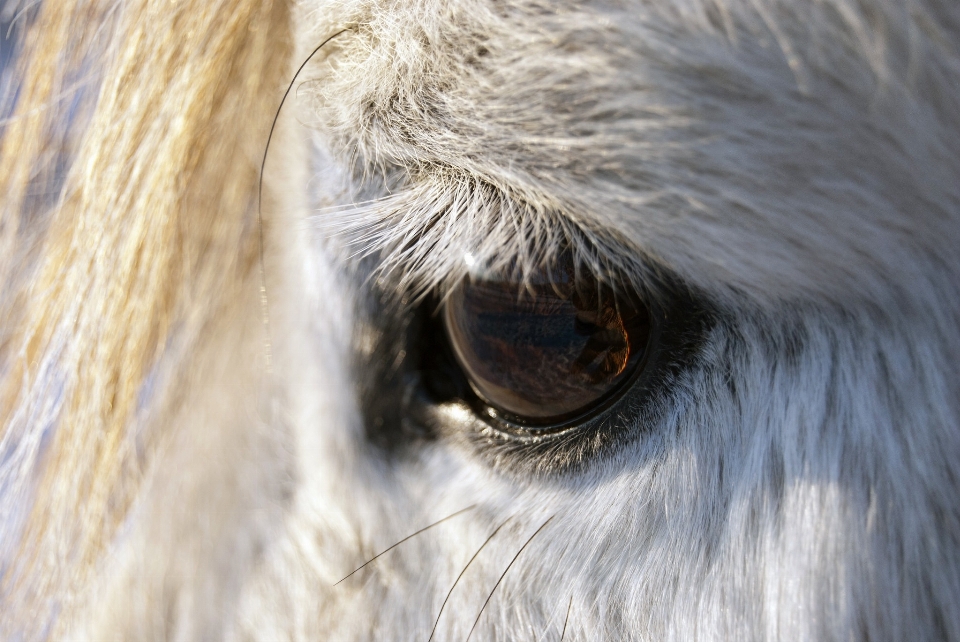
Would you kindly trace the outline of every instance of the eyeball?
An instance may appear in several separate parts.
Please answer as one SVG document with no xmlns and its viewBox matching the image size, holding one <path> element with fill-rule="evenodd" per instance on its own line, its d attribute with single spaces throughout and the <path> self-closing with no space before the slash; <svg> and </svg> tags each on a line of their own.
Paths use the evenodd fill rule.
<svg viewBox="0 0 960 642">
<path fill-rule="evenodd" d="M 443 315 L 447 335 L 456 359 L 477 396 L 493 411 L 517 423 L 538 426 L 562 423 L 590 412 L 619 394 L 638 371 L 650 347 L 652 316 L 637 294 L 617 290 L 591 276 L 575 273 L 571 261 L 561 261 L 521 281 L 507 276 L 487 275 L 466 277 L 446 298 Z"/>
</svg>

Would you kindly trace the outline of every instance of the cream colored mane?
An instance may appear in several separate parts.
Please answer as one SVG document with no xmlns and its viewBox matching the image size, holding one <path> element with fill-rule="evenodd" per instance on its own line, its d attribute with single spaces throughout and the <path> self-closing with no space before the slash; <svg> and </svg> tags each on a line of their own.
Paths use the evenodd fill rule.
<svg viewBox="0 0 960 642">
<path fill-rule="evenodd" d="M 244 288 L 256 283 L 255 199 L 260 156 L 289 64 L 290 41 L 289 8 L 285 2 L 91 2 L 43 2 L 23 44 L 17 75 L 21 84 L 15 112 L 6 125 L 0 159 L 3 204 L 0 240 L 4 286 L 2 421 L 5 452 L 2 534 L 5 567 L 2 580 L 4 638 L 49 619 L 55 596 L 68 596 L 87 580 L 106 542 L 115 537 L 137 494 L 145 459 L 135 448 L 153 449 L 164 440 L 163 430 L 143 432 L 136 447 L 130 437 L 131 425 L 147 421 L 138 392 L 173 340 L 180 355 L 196 352 L 196 342 L 221 316 L 241 313 Z M 176 404 L 185 392 L 175 384 L 158 405 Z M 50 442 L 42 442 L 37 428 L 46 425 L 59 426 Z M 64 180 L 53 166 L 62 156 L 68 167 Z"/>
</svg>

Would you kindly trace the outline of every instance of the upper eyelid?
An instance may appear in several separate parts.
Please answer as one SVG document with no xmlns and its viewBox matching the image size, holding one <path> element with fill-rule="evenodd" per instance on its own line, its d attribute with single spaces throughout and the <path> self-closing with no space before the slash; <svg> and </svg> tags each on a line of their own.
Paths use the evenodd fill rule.
<svg viewBox="0 0 960 642">
<path fill-rule="evenodd" d="M 515 269 L 518 278 L 534 273 L 545 263 L 554 260 L 560 251 L 568 251 L 577 265 L 589 270 L 595 278 L 617 285 L 627 281 L 636 289 L 649 289 L 652 271 L 650 263 L 642 253 L 600 228 L 590 229 L 559 211 L 523 202 L 490 184 L 468 179 L 451 186 L 450 182 L 420 182 L 378 199 L 325 208 L 310 217 L 310 225 L 327 238 L 333 238 L 343 245 L 345 257 L 353 263 L 374 255 L 379 259 L 375 277 L 387 281 L 406 296 L 418 299 L 430 293 L 444 292 L 469 273 L 468 256 L 494 269 Z"/>
</svg>

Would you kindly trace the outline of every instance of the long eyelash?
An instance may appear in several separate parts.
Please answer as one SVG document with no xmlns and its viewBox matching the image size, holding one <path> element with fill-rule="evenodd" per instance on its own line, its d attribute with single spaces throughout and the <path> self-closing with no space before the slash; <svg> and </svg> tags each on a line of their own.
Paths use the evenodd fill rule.
<svg viewBox="0 0 960 642">
<path fill-rule="evenodd" d="M 542 530 L 553 520 L 556 515 L 553 515 L 544 522 L 526 541 L 513 558 L 499 578 L 497 582 L 491 590 L 480 611 L 465 641 L 468 642 L 478 624 L 485 609 L 491 600 L 494 593 L 510 569 L 523 551 Z"/>
<path fill-rule="evenodd" d="M 513 517 L 510 517 L 500 524 L 488 537 L 470 559 L 464 567 L 449 590 L 442 604 L 429 638 L 427 642 L 431 642 L 434 636 L 444 609 L 455 588 L 470 566 L 480 553 L 494 537 Z"/>
<path fill-rule="evenodd" d="M 365 562 L 359 567 L 337 582 L 332 586 L 336 586 L 355 574 L 380 557 L 403 543 L 424 532 L 442 523 L 468 511 L 474 509 L 477 505 L 471 505 L 447 516 L 405 537 L 379 553 Z"/>
</svg>

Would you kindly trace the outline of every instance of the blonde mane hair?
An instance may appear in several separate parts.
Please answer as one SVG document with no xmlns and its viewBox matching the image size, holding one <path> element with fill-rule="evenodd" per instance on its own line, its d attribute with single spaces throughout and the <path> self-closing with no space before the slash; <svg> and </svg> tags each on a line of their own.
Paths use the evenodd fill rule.
<svg viewBox="0 0 960 642">
<path fill-rule="evenodd" d="M 0 488 L 4 513 L 0 514 L 0 637 L 10 639 L 17 633 L 31 638 L 48 628 L 60 597 L 70 595 L 84 580 L 131 507 L 145 461 L 132 435 L 154 446 L 164 437 L 133 426 L 146 423 L 145 382 L 156 376 L 165 350 L 189 355 L 198 336 L 219 317 L 235 311 L 246 287 L 256 287 L 257 230 L 256 185 L 267 130 L 285 83 L 290 47 L 288 3 L 283 0 L 216 0 L 209 2 L 58 0 L 43 3 L 25 35 L 15 77 L 18 84 L 15 111 L 6 122 L 0 152 L 0 273 L 3 285 L 0 377 L 0 437 L 5 457 L 0 466 Z M 150 407 L 172 407 L 184 389 L 173 384 L 160 405 L 151 399 Z"/>
</svg>

